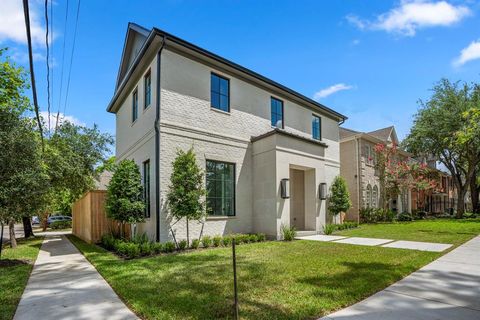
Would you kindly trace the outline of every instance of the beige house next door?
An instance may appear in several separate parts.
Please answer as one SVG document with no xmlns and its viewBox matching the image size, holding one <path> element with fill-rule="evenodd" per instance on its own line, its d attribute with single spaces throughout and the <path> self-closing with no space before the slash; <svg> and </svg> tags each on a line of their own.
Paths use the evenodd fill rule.
<svg viewBox="0 0 480 320">
<path fill-rule="evenodd" d="M 305 175 L 303 170 L 294 169 L 290 169 L 290 189 L 291 187 L 290 196 L 290 226 L 294 227 L 298 230 L 305 230 Z"/>
</svg>

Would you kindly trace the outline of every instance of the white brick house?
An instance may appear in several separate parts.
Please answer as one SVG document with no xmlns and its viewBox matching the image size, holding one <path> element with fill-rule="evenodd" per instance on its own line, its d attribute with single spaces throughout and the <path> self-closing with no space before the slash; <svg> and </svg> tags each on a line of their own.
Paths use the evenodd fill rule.
<svg viewBox="0 0 480 320">
<path fill-rule="evenodd" d="M 280 238 L 282 224 L 295 226 L 299 230 L 320 233 L 326 220 L 326 201 L 320 197 L 320 186 L 324 184 L 328 187 L 335 176 L 339 175 L 339 125 L 346 117 L 298 93 L 241 66 L 158 29 L 147 30 L 131 23 L 128 28 L 114 95 L 106 110 L 116 114 L 116 160 L 128 158 L 136 161 L 141 168 L 149 203 L 146 222 L 139 226 L 139 232 L 147 232 L 151 238 L 162 242 L 172 238 L 172 230 L 177 238 L 185 238 L 185 221 L 172 224 L 165 201 L 177 148 L 185 150 L 193 146 L 199 164 L 206 174 L 208 216 L 203 227 L 203 234 L 217 234 L 262 232 L 273 238 Z M 191 237 L 199 236 L 202 224 L 193 221 L 190 226 Z M 282 196 L 282 186 L 288 186 L 288 198 Z"/>
</svg>

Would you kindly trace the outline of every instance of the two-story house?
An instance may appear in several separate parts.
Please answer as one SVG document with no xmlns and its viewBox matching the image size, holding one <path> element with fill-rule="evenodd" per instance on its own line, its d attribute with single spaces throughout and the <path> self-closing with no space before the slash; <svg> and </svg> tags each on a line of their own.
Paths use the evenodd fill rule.
<svg viewBox="0 0 480 320">
<path fill-rule="evenodd" d="M 151 238 L 161 242 L 171 239 L 173 232 L 177 238 L 185 238 L 186 224 L 182 221 L 174 224 L 169 215 L 166 199 L 174 160 L 178 149 L 186 150 L 193 147 L 199 164 L 205 173 L 207 219 L 203 223 L 191 222 L 190 231 L 192 238 L 201 233 L 212 235 L 219 234 L 261 232 L 272 238 L 280 238 L 282 225 L 294 226 L 299 230 L 320 233 L 326 220 L 326 192 L 335 176 L 340 174 L 339 124 L 345 121 L 345 116 L 284 86 L 246 68 L 170 34 L 155 28 L 148 30 L 130 22 L 127 32 L 114 95 L 106 110 L 116 115 L 116 156 L 118 160 L 133 159 L 141 168 L 147 205 L 146 222 L 139 225 L 139 232 L 146 232 Z"/>
<path fill-rule="evenodd" d="M 340 150 L 341 176 L 346 180 L 352 203 L 352 207 L 347 211 L 345 220 L 359 221 L 359 211 L 363 208 L 378 208 L 381 206 L 380 201 L 380 190 L 381 186 L 376 166 L 376 153 L 374 148 L 378 144 L 382 144 L 390 147 L 394 144 L 399 146 L 399 141 L 394 127 L 392 126 L 369 132 L 360 132 L 345 128 L 340 128 Z M 387 199 L 389 208 L 397 212 L 411 212 L 412 206 L 412 195 L 409 191 L 408 194 L 401 195 L 396 199 Z M 410 154 L 398 148 L 398 156 L 401 160 L 405 160 L 410 157 Z M 403 203 L 407 203 L 407 208 L 402 208 L 402 202 L 400 197 L 406 197 Z"/>
</svg>

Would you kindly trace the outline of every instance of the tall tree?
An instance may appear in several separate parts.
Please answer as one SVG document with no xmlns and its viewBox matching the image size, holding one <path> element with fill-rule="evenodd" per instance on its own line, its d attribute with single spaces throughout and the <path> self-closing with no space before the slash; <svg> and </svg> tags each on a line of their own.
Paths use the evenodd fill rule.
<svg viewBox="0 0 480 320">
<path fill-rule="evenodd" d="M 351 206 L 351 201 L 346 182 L 341 176 L 336 176 L 330 188 L 330 194 L 328 204 L 328 208 L 331 213 L 335 216 L 342 212 L 346 212 Z"/>
<path fill-rule="evenodd" d="M 194 219 L 199 220 L 205 215 L 205 207 L 202 198 L 206 193 L 203 184 L 203 174 L 196 161 L 195 154 L 192 147 L 186 152 L 178 149 L 177 156 L 173 162 L 173 170 L 170 179 L 171 183 L 169 189 L 167 197 L 168 201 L 168 206 L 173 217 L 179 220 L 185 218 L 186 222 L 187 238 L 187 242 L 189 245 L 189 221 Z"/>
<path fill-rule="evenodd" d="M 433 94 L 427 102 L 420 101 L 420 109 L 415 116 L 414 123 L 408 136 L 404 141 L 405 148 L 416 155 L 433 155 L 448 169 L 453 178 L 456 187 L 458 200 L 456 209 L 458 218 L 462 218 L 465 208 L 465 196 L 471 182 L 475 177 L 475 169 L 480 161 L 480 138 L 477 119 L 477 111 L 480 107 L 480 88 L 479 84 L 455 83 L 442 79 L 433 89 Z"/>
</svg>

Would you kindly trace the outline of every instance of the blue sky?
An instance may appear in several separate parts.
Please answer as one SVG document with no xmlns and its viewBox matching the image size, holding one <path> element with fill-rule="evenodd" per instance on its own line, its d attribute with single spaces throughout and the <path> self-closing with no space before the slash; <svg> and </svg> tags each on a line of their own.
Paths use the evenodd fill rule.
<svg viewBox="0 0 480 320">
<path fill-rule="evenodd" d="M 87 125 L 98 124 L 101 130 L 114 134 L 115 128 L 114 116 L 105 111 L 113 92 L 127 25 L 130 20 L 148 28 L 154 26 L 176 35 L 264 75 L 322 103 L 348 116 L 345 126 L 356 130 L 367 131 L 394 124 L 401 139 L 407 134 L 420 99 L 428 99 L 433 84 L 443 77 L 455 80 L 480 82 L 480 3 L 475 1 L 363 1 L 353 0 L 331 1 L 117 1 L 81 0 L 77 35 L 72 67 L 68 101 L 65 111 L 66 117 Z M 58 111 L 63 40 L 65 36 L 66 44 L 61 112 L 64 108 L 65 90 L 71 51 L 77 0 L 69 0 L 68 22 L 66 32 L 64 26 L 67 0 L 55 0 L 53 6 L 53 96 L 52 111 Z M 21 0 L 3 0 L 0 15 L 0 47 L 8 47 L 13 60 L 20 65 L 27 66 L 27 49 Z M 43 1 L 33 0 L 31 6 L 35 69 L 40 107 L 43 111 L 47 110 L 44 13 Z"/>
</svg>

